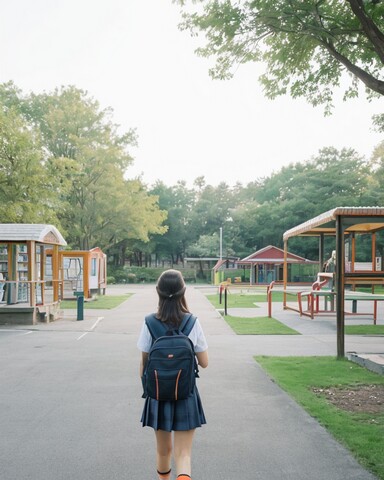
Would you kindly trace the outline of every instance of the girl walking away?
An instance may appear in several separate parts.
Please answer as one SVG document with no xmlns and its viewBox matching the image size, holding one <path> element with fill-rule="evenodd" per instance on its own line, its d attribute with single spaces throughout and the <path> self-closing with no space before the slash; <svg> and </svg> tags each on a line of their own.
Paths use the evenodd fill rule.
<svg viewBox="0 0 384 480">
<path fill-rule="evenodd" d="M 158 480 L 171 480 L 171 465 L 173 456 L 178 480 L 191 480 L 191 458 L 192 446 L 195 429 L 202 426 L 206 421 L 200 396 L 194 380 L 197 365 L 205 369 L 208 365 L 208 346 L 199 320 L 190 313 L 185 298 L 186 287 L 181 272 L 172 269 L 164 271 L 160 276 L 156 288 L 158 295 L 158 308 L 156 313 L 147 316 L 141 330 L 137 345 L 142 354 L 140 366 L 140 375 L 143 381 L 145 402 L 141 420 L 143 426 L 148 426 L 154 429 L 156 441 L 157 467 Z M 191 349 L 194 363 L 193 380 L 186 378 L 184 372 L 187 371 L 188 346 Z M 180 355 L 181 347 L 174 348 L 160 347 L 162 341 L 174 346 L 179 341 L 184 342 L 186 354 Z M 166 366 L 162 369 L 154 366 L 160 355 L 164 355 L 166 351 L 163 362 L 168 362 L 176 368 Z M 175 365 L 178 362 L 184 362 L 183 368 Z M 170 378 L 175 371 L 175 380 Z M 157 355 L 153 352 L 157 347 Z M 153 380 L 153 388 L 149 385 Z"/>
</svg>

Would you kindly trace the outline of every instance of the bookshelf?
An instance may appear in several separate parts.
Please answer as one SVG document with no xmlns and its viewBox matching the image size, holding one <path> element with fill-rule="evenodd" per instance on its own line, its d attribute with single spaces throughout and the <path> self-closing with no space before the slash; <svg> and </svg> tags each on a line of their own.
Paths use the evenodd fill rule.
<svg viewBox="0 0 384 480">
<path fill-rule="evenodd" d="M 26 302 L 28 301 L 28 275 L 28 260 L 27 245 L 23 244 L 0 244 L 0 271 L 4 279 L 10 280 L 14 279 L 18 282 L 16 290 L 11 285 L 8 299 L 11 303 Z M 11 278 L 10 271 L 16 271 L 16 278 Z M 0 300 L 6 301 L 6 298 L 1 298 L 5 295 L 0 295 Z M 11 261 L 13 268 L 9 269 Z M 2 289 L 4 291 L 4 283 Z"/>
</svg>

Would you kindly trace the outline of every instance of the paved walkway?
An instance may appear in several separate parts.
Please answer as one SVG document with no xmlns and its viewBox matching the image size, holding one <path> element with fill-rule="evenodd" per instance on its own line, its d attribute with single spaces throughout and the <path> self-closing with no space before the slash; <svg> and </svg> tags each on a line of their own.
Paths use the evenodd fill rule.
<svg viewBox="0 0 384 480">
<path fill-rule="evenodd" d="M 85 321 L 76 322 L 73 313 L 66 311 L 64 320 L 30 329 L 0 327 L 0 360 L 3 367 L 0 373 L 0 422 L 2 429 L 0 444 L 0 478 L 7 480 L 147 480 L 154 479 L 154 437 L 151 429 L 141 427 L 139 421 L 143 402 L 138 374 L 139 353 L 135 346 L 144 315 L 156 309 L 156 296 L 154 286 L 127 286 L 111 288 L 109 292 L 133 292 L 133 296 L 113 311 L 86 310 Z M 210 354 L 210 368 L 202 370 L 199 385 L 208 424 L 197 431 L 193 459 L 193 480 L 371 480 L 375 478 L 361 467 L 329 434 L 270 379 L 253 359 L 253 355 L 336 355 L 336 329 L 330 319 L 312 321 L 275 306 L 274 316 L 303 334 L 299 336 L 236 336 L 230 328 L 205 297 L 203 289 L 188 287 L 187 294 L 189 306 L 199 317 L 208 339 Z M 383 341 L 377 338 L 347 337 L 346 350 L 360 352 L 383 352 Z"/>
</svg>

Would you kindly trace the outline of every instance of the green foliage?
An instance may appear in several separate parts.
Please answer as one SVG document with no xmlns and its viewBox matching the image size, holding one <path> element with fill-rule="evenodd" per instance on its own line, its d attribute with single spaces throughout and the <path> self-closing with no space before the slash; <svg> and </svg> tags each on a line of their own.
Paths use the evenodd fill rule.
<svg viewBox="0 0 384 480">
<path fill-rule="evenodd" d="M 99 104 L 85 92 L 72 87 L 57 89 L 51 93 L 25 95 L 12 83 L 0 84 L 0 218 L 1 222 L 51 223 L 59 227 L 71 248 L 85 249 L 99 245 L 108 255 L 109 263 L 122 267 L 128 261 L 143 268 L 163 264 L 181 266 L 186 256 L 215 258 L 219 256 L 219 230 L 223 232 L 223 258 L 230 256 L 242 258 L 270 244 L 282 248 L 283 233 L 294 226 L 335 207 L 384 205 L 384 143 L 377 146 L 369 162 L 352 149 L 324 148 L 306 162 L 289 164 L 266 178 L 253 179 L 246 185 L 237 184 L 231 188 L 224 182 L 215 187 L 206 183 L 204 177 L 197 177 L 191 189 L 182 180 L 170 187 L 159 181 L 150 190 L 138 180 L 129 180 L 130 148 L 136 144 L 135 130 L 122 134 L 112 120 L 111 110 L 101 110 Z M 290 251 L 315 261 L 318 256 L 318 241 L 314 238 L 303 242 L 295 238 L 290 243 Z M 123 269 L 116 276 L 110 271 L 116 282 L 140 281 L 156 281 L 158 274 L 151 272 L 128 272 Z M 189 281 L 210 280 L 211 271 L 202 262 L 188 275 Z M 371 255 L 370 247 L 363 238 L 356 238 L 362 262 Z M 384 237 L 377 234 L 377 251 L 384 256 Z M 312 272 L 292 272 L 292 276 L 308 280 Z M 226 278 L 242 276 L 241 271 L 225 272 Z M 334 249 L 333 240 L 327 238 L 325 248 L 330 252 Z M 384 122 L 379 115 L 376 120 L 378 129 Z M 127 272 L 137 276 L 128 278 Z"/>
<path fill-rule="evenodd" d="M 71 86 L 57 89 L 50 93 L 24 95 L 11 83 L 0 85 L 0 216 L 3 221 L 33 223 L 53 223 L 62 229 L 68 243 L 73 248 L 87 249 L 98 246 L 105 250 L 120 243 L 133 239 L 148 242 L 152 234 L 165 232 L 166 228 L 162 224 L 166 217 L 166 212 L 159 209 L 157 196 L 149 195 L 141 181 L 126 179 L 127 171 L 133 160 L 129 152 L 129 148 L 136 145 L 136 134 L 134 129 L 120 135 L 118 126 L 111 121 L 112 113 L 110 109 L 101 110 L 99 104 L 84 91 Z"/>
<path fill-rule="evenodd" d="M 372 177 L 369 163 L 352 149 L 346 149 L 338 150 L 332 147 L 321 149 L 317 155 L 303 163 L 290 164 L 253 187 L 253 193 L 249 202 L 236 210 L 233 216 L 232 227 L 242 232 L 242 242 L 248 249 L 248 253 L 271 244 L 283 248 L 282 237 L 283 233 L 290 228 L 326 211 L 339 206 L 372 206 L 379 195 L 374 185 L 382 175 L 375 180 Z M 294 252 L 311 259 L 317 259 L 318 251 L 318 241 L 306 242 L 291 242 L 291 248 L 297 245 L 298 249 Z"/>
<path fill-rule="evenodd" d="M 382 32 L 384 8 L 383 2 L 365 2 L 329 0 L 324 1 L 300 0 L 251 0 L 240 2 L 233 2 L 229 0 L 203 0 L 199 1 L 173 0 L 183 7 L 183 20 L 180 27 L 194 35 L 203 34 L 206 45 L 197 49 L 199 55 L 214 58 L 216 63 L 209 73 L 215 78 L 224 79 L 231 77 L 239 64 L 250 62 L 263 62 L 266 71 L 260 78 L 266 96 L 272 98 L 287 94 L 294 98 L 303 97 L 313 105 L 324 104 L 326 113 L 330 112 L 335 89 L 343 83 L 345 70 L 352 74 L 344 95 L 345 99 L 357 96 L 359 91 L 358 79 L 365 84 L 369 96 L 384 93 L 384 86 L 382 70 L 384 59 L 384 37 Z M 191 3 L 198 6 L 187 8 Z"/>
<path fill-rule="evenodd" d="M 156 267 L 158 268 L 129 266 L 123 267 L 117 267 L 109 266 L 107 270 L 111 273 L 117 284 L 126 283 L 156 283 L 161 273 L 167 268 Z M 196 271 L 193 269 L 181 269 L 175 268 L 181 271 L 184 279 L 187 283 L 192 283 L 196 282 Z"/>
<path fill-rule="evenodd" d="M 9 107 L 0 103 L 0 220 L 5 223 L 54 223 L 59 225 L 58 215 L 60 214 L 60 205 L 50 187 L 50 178 L 42 162 L 43 152 L 38 132 L 30 127 L 14 106 Z M 4 91 L 0 85 L 0 98 Z"/>
<path fill-rule="evenodd" d="M 379 478 L 384 479 L 384 468 L 382 452 L 384 451 L 384 437 L 383 433 L 384 421 L 384 415 L 375 415 L 375 421 L 372 423 L 372 414 L 360 414 L 348 412 L 337 408 L 329 404 L 323 396 L 314 395 L 313 387 L 322 389 L 332 387 L 342 388 L 355 387 L 362 385 L 384 385 L 384 377 L 371 372 L 357 365 L 346 360 L 339 360 L 329 357 L 273 357 L 257 356 L 256 359 L 271 377 L 331 433 L 334 437 L 348 448 L 362 464 L 375 473 Z"/>
<path fill-rule="evenodd" d="M 78 248 L 89 249 L 97 244 L 102 248 L 106 248 L 127 238 L 137 238 L 148 241 L 148 234 L 163 231 L 161 224 L 165 217 L 165 213 L 160 211 L 156 205 L 157 199 L 148 195 L 143 186 L 138 180 L 127 180 L 123 177 L 132 161 L 128 148 L 136 145 L 136 133 L 132 130 L 122 135 L 118 133 L 118 126 L 111 122 L 111 109 L 101 110 L 99 104 L 84 91 L 71 87 L 66 87 L 48 94 L 32 95 L 25 101 L 23 107 L 27 118 L 40 129 L 47 152 L 47 163 L 51 176 L 64 188 L 60 189 L 67 206 L 62 222 L 69 233 L 69 243 Z"/>
</svg>

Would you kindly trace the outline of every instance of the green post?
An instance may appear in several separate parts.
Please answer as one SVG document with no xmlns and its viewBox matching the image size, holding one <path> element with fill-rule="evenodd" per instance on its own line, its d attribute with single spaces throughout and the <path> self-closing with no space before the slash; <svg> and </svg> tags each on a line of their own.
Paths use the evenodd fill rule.
<svg viewBox="0 0 384 480">
<path fill-rule="evenodd" d="M 80 291 L 78 291 L 74 292 L 74 294 L 77 298 L 77 321 L 84 320 L 84 292 Z"/>
</svg>

